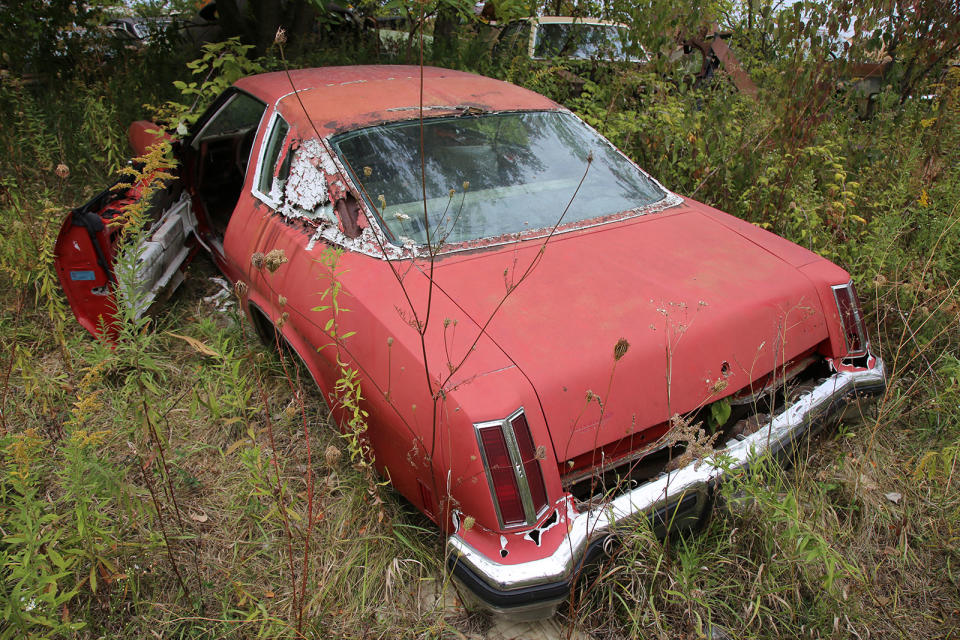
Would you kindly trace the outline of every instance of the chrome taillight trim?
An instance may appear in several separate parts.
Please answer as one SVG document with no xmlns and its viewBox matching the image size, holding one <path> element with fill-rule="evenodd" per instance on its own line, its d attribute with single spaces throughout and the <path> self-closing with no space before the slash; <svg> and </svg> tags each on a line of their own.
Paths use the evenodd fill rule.
<svg viewBox="0 0 960 640">
<path fill-rule="evenodd" d="M 491 497 L 500 526 L 504 529 L 521 527 L 534 525 L 540 516 L 544 514 L 549 506 L 549 500 L 538 512 L 535 507 L 527 476 L 513 426 L 513 421 L 519 416 L 524 414 L 524 409 L 521 407 L 503 420 L 490 421 L 474 424 L 476 437 L 489 487 Z M 487 428 L 497 428 L 501 429 L 518 487 L 525 517 L 525 522 L 508 524 L 504 522 L 491 471 L 491 467 L 482 440 L 481 431 Z"/>
<path fill-rule="evenodd" d="M 848 356 L 860 356 L 865 354 L 869 351 L 869 347 L 859 302 L 852 280 L 845 284 L 831 286 L 833 292 L 835 303 L 843 332 L 844 344 Z M 854 327 L 860 341 L 860 349 L 854 351 L 850 342 L 848 329 L 840 303 L 839 294 L 840 290 L 847 290 L 850 300 L 853 315 Z"/>
</svg>

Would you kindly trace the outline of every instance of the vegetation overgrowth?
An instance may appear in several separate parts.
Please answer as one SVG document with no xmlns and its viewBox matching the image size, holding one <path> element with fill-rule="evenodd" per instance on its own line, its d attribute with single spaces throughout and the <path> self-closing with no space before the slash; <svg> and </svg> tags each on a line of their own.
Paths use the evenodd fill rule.
<svg viewBox="0 0 960 640">
<path fill-rule="evenodd" d="M 94 340 L 73 320 L 53 270 L 53 244 L 65 213 L 110 183 L 128 156 L 124 127 L 135 118 L 154 117 L 175 131 L 239 74 L 284 67 L 277 46 L 253 60 L 253 50 L 223 42 L 198 55 L 166 41 L 103 60 L 90 53 L 46 61 L 28 77 L 5 72 L 0 89 L 0 275 L 0 638 L 83 637 L 465 637 L 485 630 L 487 617 L 432 606 L 444 580 L 441 536 L 423 516 L 378 482 L 365 458 L 357 424 L 340 435 L 289 353 L 261 347 L 232 296 L 212 303 L 214 267 L 202 259 L 193 265 L 186 286 L 149 319 L 125 315 L 116 347 Z M 891 384 L 876 413 L 820 439 L 804 458 L 787 470 L 773 466 L 725 485 L 724 504 L 699 535 L 659 541 L 645 528 L 625 532 L 622 549 L 586 578 L 560 614 L 565 624 L 605 638 L 698 638 L 721 626 L 735 638 L 960 636 L 958 457 L 960 440 L 960 69 L 940 65 L 918 79 L 913 67 L 882 91 L 865 120 L 857 94 L 841 88 L 842 66 L 828 64 L 822 46 L 790 15 L 776 23 L 768 11 L 746 30 L 740 13 L 730 42 L 762 90 L 757 101 L 739 94 L 722 76 L 695 88 L 677 66 L 597 65 L 574 90 L 563 62 L 533 62 L 514 51 L 490 55 L 489 26 L 469 22 L 449 44 L 424 52 L 425 62 L 498 76 L 563 102 L 669 188 L 774 231 L 841 264 L 854 275 L 875 346 L 887 362 Z M 368 37 L 346 36 L 299 48 L 291 66 L 418 61 L 420 42 L 385 51 Z M 137 270 L 132 250 L 118 262 L 118 279 Z M 920 31 L 903 35 L 906 51 L 919 50 Z M 357 382 L 345 375 L 342 394 L 357 397 Z M 660 37 L 649 16 L 634 25 Z M 336 282 L 317 285 L 335 299 Z M 125 233 L 138 234 L 136 210 Z"/>
</svg>

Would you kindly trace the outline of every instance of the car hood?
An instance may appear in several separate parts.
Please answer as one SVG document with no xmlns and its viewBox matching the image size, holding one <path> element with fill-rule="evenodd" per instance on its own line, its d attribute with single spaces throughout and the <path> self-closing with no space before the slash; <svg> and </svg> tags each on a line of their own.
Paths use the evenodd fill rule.
<svg viewBox="0 0 960 640">
<path fill-rule="evenodd" d="M 686 413 L 736 391 L 829 337 L 814 284 L 796 268 L 797 256 L 819 258 L 769 233 L 769 246 L 734 230 L 738 221 L 691 201 L 667 211 L 554 236 L 541 254 L 543 239 L 439 259 L 434 277 L 441 290 L 475 321 L 530 381 L 544 413 L 557 458 L 561 462 L 623 438 L 661 425 L 674 414 Z M 531 261 L 538 261 L 526 278 L 521 278 Z"/>
</svg>

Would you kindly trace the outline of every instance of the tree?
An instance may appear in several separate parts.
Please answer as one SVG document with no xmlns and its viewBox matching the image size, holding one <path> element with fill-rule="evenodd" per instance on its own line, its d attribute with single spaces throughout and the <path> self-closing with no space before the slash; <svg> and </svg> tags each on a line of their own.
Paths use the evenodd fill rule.
<svg viewBox="0 0 960 640">
<path fill-rule="evenodd" d="M 960 51 L 960 0 L 843 0 L 837 4 L 839 10 L 853 15 L 858 36 L 853 50 L 884 50 L 897 64 L 893 80 L 898 86 L 901 102 L 907 99 L 924 79 L 941 68 Z"/>
<path fill-rule="evenodd" d="M 245 42 L 254 45 L 257 54 L 264 54 L 274 41 L 278 30 L 282 27 L 285 31 L 289 49 L 296 49 L 308 34 L 315 28 L 319 10 L 327 8 L 318 0 L 238 0 L 217 0 L 216 7 L 223 38 L 238 36 Z"/>
<path fill-rule="evenodd" d="M 58 62 L 68 61 L 82 45 L 83 37 L 104 21 L 104 10 L 119 5 L 121 0 L 40 0 L 28 2 L 21 0 L 0 0 L 0 66 L 16 73 L 41 71 L 56 66 Z"/>
</svg>

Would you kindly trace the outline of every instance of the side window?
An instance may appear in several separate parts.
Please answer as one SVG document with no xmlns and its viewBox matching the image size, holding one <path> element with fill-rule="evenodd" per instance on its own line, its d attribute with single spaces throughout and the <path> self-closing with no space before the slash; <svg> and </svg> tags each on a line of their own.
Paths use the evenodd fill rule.
<svg viewBox="0 0 960 640">
<path fill-rule="evenodd" d="M 256 129 L 265 110 L 265 104 L 248 95 L 241 93 L 235 93 L 207 122 L 195 137 L 192 143 L 193 149 L 199 149 L 202 143 L 220 139 L 238 137 L 252 130 Z"/>
<path fill-rule="evenodd" d="M 207 221 L 217 235 L 222 236 L 225 232 L 240 196 L 247 173 L 247 167 L 254 141 L 266 108 L 265 104 L 245 92 L 227 90 L 229 94 L 218 105 L 200 126 L 190 145 L 195 157 L 194 173 L 191 177 L 202 201 Z"/>
<path fill-rule="evenodd" d="M 267 136 L 261 148 L 257 171 L 257 177 L 254 189 L 255 195 L 268 204 L 274 207 L 278 207 L 283 185 L 289 173 L 289 153 L 280 167 L 276 166 L 290 127 L 282 117 L 275 113 L 271 119 Z"/>
<path fill-rule="evenodd" d="M 530 30 L 529 22 L 523 21 L 516 21 L 507 25 L 501 33 L 495 46 L 495 53 L 499 55 L 504 54 L 511 57 L 518 54 L 526 55 L 527 53 Z"/>
</svg>

